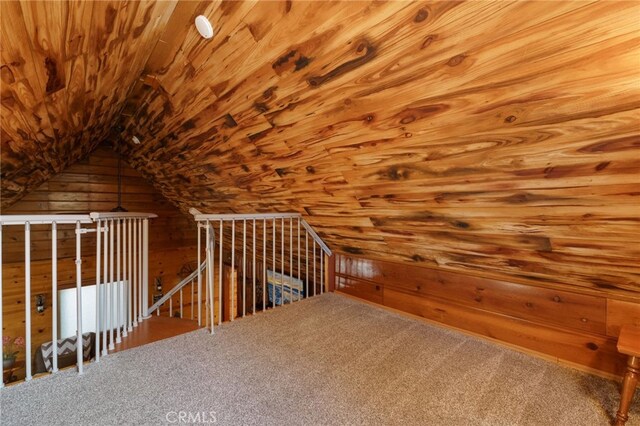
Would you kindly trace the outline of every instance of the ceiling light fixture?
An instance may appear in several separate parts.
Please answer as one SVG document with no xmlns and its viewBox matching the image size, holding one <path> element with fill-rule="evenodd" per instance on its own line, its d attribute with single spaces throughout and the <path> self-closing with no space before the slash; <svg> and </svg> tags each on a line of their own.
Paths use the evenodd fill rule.
<svg viewBox="0 0 640 426">
<path fill-rule="evenodd" d="M 214 34 L 213 26 L 207 18 L 202 15 L 200 15 L 195 18 L 195 24 L 198 31 L 203 38 L 208 39 L 212 38 Z"/>
</svg>

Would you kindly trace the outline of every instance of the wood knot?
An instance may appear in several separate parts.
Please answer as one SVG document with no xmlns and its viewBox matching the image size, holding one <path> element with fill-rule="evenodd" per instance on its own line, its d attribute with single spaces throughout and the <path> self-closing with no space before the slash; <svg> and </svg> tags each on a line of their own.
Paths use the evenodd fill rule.
<svg viewBox="0 0 640 426">
<path fill-rule="evenodd" d="M 586 346 L 587 348 L 593 351 L 595 351 L 599 349 L 599 346 L 596 344 L 592 342 L 590 342 L 586 344 Z"/>
<path fill-rule="evenodd" d="M 447 63 L 448 66 L 453 67 L 458 65 L 463 62 L 466 57 L 466 55 L 464 54 L 460 54 L 451 58 Z"/>
<path fill-rule="evenodd" d="M 422 21 L 426 20 L 429 15 L 429 13 L 427 9 L 423 8 L 421 9 L 420 9 L 414 18 L 414 22 L 417 23 L 424 22 Z"/>
<path fill-rule="evenodd" d="M 504 121 L 507 123 L 511 123 L 515 121 L 516 121 L 517 118 L 515 116 L 511 115 L 507 117 L 506 117 Z"/>
<path fill-rule="evenodd" d="M 435 35 L 428 35 L 430 36 L 425 37 L 421 45 L 421 50 L 426 48 L 438 37 Z"/>
<path fill-rule="evenodd" d="M 553 297 L 553 301 L 557 303 L 560 303 L 561 302 L 561 298 L 560 297 L 556 295 L 556 296 Z"/>
</svg>

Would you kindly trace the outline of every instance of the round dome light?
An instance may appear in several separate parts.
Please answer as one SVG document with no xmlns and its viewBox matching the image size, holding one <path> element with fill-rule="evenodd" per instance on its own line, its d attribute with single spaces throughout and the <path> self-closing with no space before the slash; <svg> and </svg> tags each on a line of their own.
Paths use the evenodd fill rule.
<svg viewBox="0 0 640 426">
<path fill-rule="evenodd" d="M 195 18 L 195 24 L 198 31 L 203 38 L 208 39 L 212 38 L 214 34 L 213 26 L 207 18 L 202 15 L 200 15 Z"/>
</svg>

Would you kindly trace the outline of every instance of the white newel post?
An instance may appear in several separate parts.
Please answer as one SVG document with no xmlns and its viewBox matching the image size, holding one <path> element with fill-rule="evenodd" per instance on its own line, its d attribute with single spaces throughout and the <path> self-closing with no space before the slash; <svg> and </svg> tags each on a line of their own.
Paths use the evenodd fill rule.
<svg viewBox="0 0 640 426">
<path fill-rule="evenodd" d="M 81 283 L 82 285 L 81 266 L 82 262 L 81 253 L 81 226 L 80 221 L 77 221 L 76 226 L 76 291 L 77 315 L 77 330 L 76 334 L 77 338 L 76 345 L 78 374 L 83 374 L 83 350 L 82 327 L 82 290 Z M 57 342 L 53 342 L 53 350 L 57 352 Z"/>
<path fill-rule="evenodd" d="M 31 370 L 31 295 L 31 260 L 30 223 L 26 222 L 24 226 L 25 234 L 25 352 L 26 356 L 25 369 L 26 370 L 25 381 L 28 381 L 32 379 Z"/>
<path fill-rule="evenodd" d="M 143 288 L 142 286 L 143 293 L 142 295 L 143 319 L 146 319 L 150 317 L 148 311 L 149 303 L 148 292 L 149 288 L 148 281 L 148 253 L 149 249 L 148 238 L 148 225 L 149 221 L 146 217 L 143 221 L 143 243 L 142 270 L 142 278 Z"/>
<path fill-rule="evenodd" d="M 0 342 L 2 342 L 3 337 L 2 326 L 3 328 L 2 319 L 3 314 L 2 309 L 2 302 L 3 304 L 2 295 L 2 225 L 0 222 Z M 0 388 L 4 387 L 4 376 L 0 380 Z"/>
<path fill-rule="evenodd" d="M 52 355 L 52 372 L 54 373 L 58 371 L 57 330 L 58 327 L 57 322 L 57 314 L 58 310 L 57 303 L 57 283 L 58 279 L 57 268 L 57 262 L 58 258 L 57 251 L 57 223 L 54 221 L 51 228 L 52 244 L 52 254 L 51 258 L 52 264 L 52 328 L 52 343 L 53 348 Z"/>
<path fill-rule="evenodd" d="M 99 362 L 100 358 L 100 343 L 102 322 L 101 319 L 101 303 L 100 299 L 101 291 L 101 245 L 102 225 L 102 221 L 98 220 L 96 223 L 96 287 L 95 291 L 96 293 L 95 301 L 96 299 L 96 313 L 95 352 L 95 362 Z"/>
</svg>

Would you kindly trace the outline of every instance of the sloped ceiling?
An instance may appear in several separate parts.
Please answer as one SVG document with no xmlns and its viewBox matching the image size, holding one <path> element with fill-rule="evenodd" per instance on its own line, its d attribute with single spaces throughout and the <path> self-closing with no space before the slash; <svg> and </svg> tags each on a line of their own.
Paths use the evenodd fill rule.
<svg viewBox="0 0 640 426">
<path fill-rule="evenodd" d="M 195 2 L 157 3 L 149 12 L 159 23 L 145 31 L 147 42 L 124 43 L 113 66 L 127 76 L 86 87 L 83 97 L 102 89 L 109 98 L 97 103 L 113 113 L 92 113 L 97 122 L 111 123 L 110 138 L 129 161 L 184 211 L 193 206 L 207 212 L 300 211 L 336 251 L 403 261 L 548 286 L 568 286 L 580 290 L 640 294 L 639 240 L 640 98 L 640 4 L 633 2 L 466 2 Z M 199 13 L 209 17 L 217 33 L 211 41 L 200 38 L 192 23 Z M 84 147 L 67 132 L 52 145 Z M 49 120 L 57 123 L 59 106 L 45 96 Z M 22 149 L 19 143 L 7 164 L 19 171 Z M 51 168 L 45 156 L 33 154 L 34 163 Z M 144 21 L 147 4 L 138 6 L 135 13 Z M 84 132 L 89 140 L 101 132 Z M 143 142 L 132 144 L 134 134 Z M 119 18 L 125 3 L 116 8 Z"/>
<path fill-rule="evenodd" d="M 13 204 L 27 192 L 36 188 L 51 176 L 83 157 L 95 148 L 111 130 L 132 84 L 137 79 L 175 6 L 171 2 L 63 1 L 23 2 L 3 1 L 0 6 L 1 10 L 1 150 L 2 208 Z"/>
</svg>

